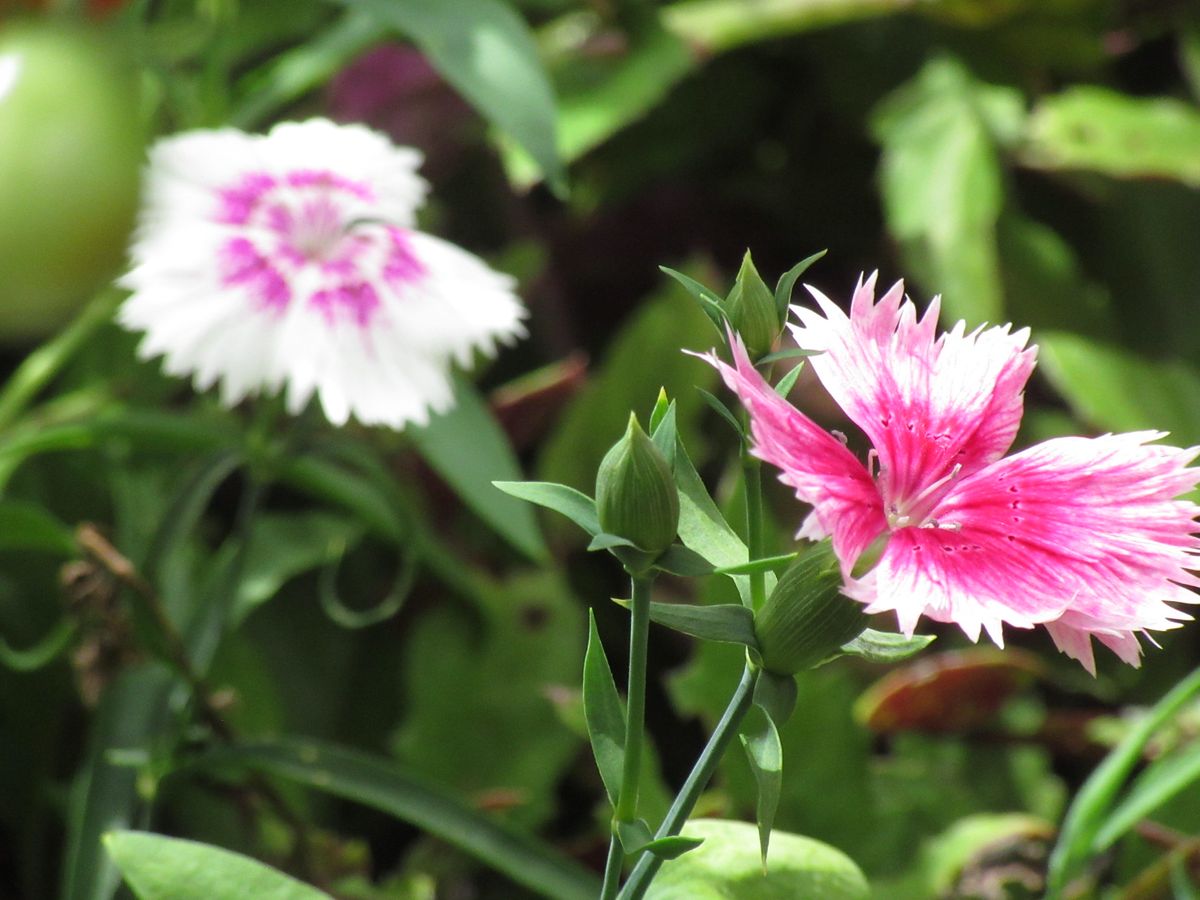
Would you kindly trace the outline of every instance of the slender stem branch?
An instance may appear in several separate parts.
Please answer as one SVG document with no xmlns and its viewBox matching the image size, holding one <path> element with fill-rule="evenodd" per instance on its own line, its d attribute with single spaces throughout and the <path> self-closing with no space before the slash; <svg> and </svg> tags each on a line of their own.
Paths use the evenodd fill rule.
<svg viewBox="0 0 1200 900">
<path fill-rule="evenodd" d="M 650 599 L 653 576 L 635 575 L 632 579 L 631 618 L 625 738 L 621 786 L 614 813 L 613 828 L 601 897 L 601 900 L 611 900 L 617 896 L 624 854 L 617 828 L 617 823 L 632 822 L 637 818 L 637 811 L 643 740 Z"/>
<path fill-rule="evenodd" d="M 29 355 L 8 380 L 0 394 L 0 430 L 6 429 L 27 407 L 47 383 L 54 378 L 81 347 L 85 345 L 96 331 L 111 319 L 123 296 L 122 292 L 110 289 L 100 292 L 64 330 Z"/>
<path fill-rule="evenodd" d="M 747 526 L 747 545 L 750 560 L 762 558 L 765 554 L 764 545 L 762 503 L 761 462 L 743 451 L 742 462 L 746 500 Z M 755 611 L 760 610 L 766 602 L 766 591 L 765 572 L 760 571 L 750 574 L 750 588 L 752 607 Z"/>
<path fill-rule="evenodd" d="M 616 817 L 619 821 L 631 821 L 636 819 L 643 739 L 650 598 L 652 577 L 635 576 L 632 581 L 631 619 L 625 748 L 621 789 L 617 804 Z"/>
<path fill-rule="evenodd" d="M 754 688 L 759 671 L 748 663 L 740 681 L 718 723 L 655 835 L 656 839 L 679 834 L 715 771 L 725 751 L 752 704 Z M 639 900 L 646 891 L 663 860 L 655 855 L 647 853 L 637 862 L 619 896 L 619 900 Z"/>
</svg>

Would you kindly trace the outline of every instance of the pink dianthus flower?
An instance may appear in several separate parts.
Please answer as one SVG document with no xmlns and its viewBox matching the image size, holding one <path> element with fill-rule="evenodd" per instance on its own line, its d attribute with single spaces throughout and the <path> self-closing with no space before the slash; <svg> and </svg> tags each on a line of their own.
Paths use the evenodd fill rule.
<svg viewBox="0 0 1200 900">
<path fill-rule="evenodd" d="M 1200 482 L 1200 469 L 1187 467 L 1200 451 L 1149 443 L 1166 435 L 1155 431 L 1052 439 L 1005 458 L 1022 418 L 1024 386 L 1035 364 L 1036 347 L 1027 347 L 1029 329 L 1011 332 L 1009 325 L 966 332 L 963 321 L 936 337 L 939 300 L 936 296 L 921 319 L 898 282 L 876 304 L 874 275 L 856 287 L 848 316 L 826 296 L 809 287 L 821 311 L 793 306 L 800 323 L 789 326 L 800 347 L 820 352 L 809 361 L 827 391 L 872 442 L 866 466 L 844 444 L 780 397 L 756 370 L 739 338 L 732 339 L 733 367 L 706 355 L 749 411 L 755 455 L 782 470 L 780 479 L 813 508 L 797 535 L 814 541 L 830 536 L 846 580 L 845 592 L 872 613 L 895 611 L 902 632 L 911 636 L 920 617 L 957 624 L 974 641 L 983 629 L 1003 647 L 1003 624 L 1025 629 L 1044 624 L 1056 645 L 1094 674 L 1093 636 L 1132 666 L 1140 663 L 1139 631 L 1170 629 L 1191 618 L 1169 603 L 1193 603 L 1197 548 L 1197 504 L 1177 498 Z M 877 541 L 884 545 L 875 566 L 861 578 L 851 574 L 858 559 Z"/>
</svg>

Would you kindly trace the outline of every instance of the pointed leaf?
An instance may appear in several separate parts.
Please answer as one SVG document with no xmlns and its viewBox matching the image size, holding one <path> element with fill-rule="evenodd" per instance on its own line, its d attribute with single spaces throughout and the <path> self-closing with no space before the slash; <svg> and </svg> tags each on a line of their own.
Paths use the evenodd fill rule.
<svg viewBox="0 0 1200 900">
<path fill-rule="evenodd" d="M 654 840 L 652 832 L 644 819 L 639 818 L 632 821 L 618 821 L 615 826 L 618 838 L 626 855 L 633 855 L 640 852 Z"/>
<path fill-rule="evenodd" d="M 594 756 L 611 804 L 615 807 L 622 783 L 625 737 L 625 719 L 623 709 L 595 622 L 594 613 L 589 610 L 589 636 L 584 662 L 583 693 L 584 714 Z"/>
<path fill-rule="evenodd" d="M 658 624 L 704 640 L 739 644 L 757 650 L 758 645 L 754 630 L 753 614 L 747 607 L 736 604 L 699 605 L 652 602 L 650 606 L 650 619 Z M 628 608 L 628 600 L 617 600 L 619 605 Z"/>
<path fill-rule="evenodd" d="M 915 635 L 909 638 L 897 633 L 883 632 L 868 628 L 859 636 L 842 646 L 841 654 L 857 656 L 872 662 L 885 663 L 901 661 L 915 655 L 934 641 L 936 636 L 932 635 Z"/>
<path fill-rule="evenodd" d="M 785 319 L 796 282 L 809 267 L 826 255 L 828 251 L 823 249 L 804 259 L 789 270 L 780 278 L 775 290 L 775 298 L 779 317 L 781 321 Z M 760 363 L 768 361 L 764 359 Z"/>
<path fill-rule="evenodd" d="M 594 502 L 590 497 L 575 489 L 565 485 L 547 482 L 494 481 L 494 487 L 512 496 L 544 507 L 560 513 L 568 518 L 589 534 L 594 536 L 601 533 Z"/>
<path fill-rule="evenodd" d="M 669 573 L 685 577 L 701 577 L 711 574 L 715 571 L 712 565 L 699 554 L 680 544 L 674 544 L 655 560 L 654 565 L 658 568 Z"/>
<path fill-rule="evenodd" d="M 515 548 L 535 560 L 545 559 L 548 553 L 535 517 L 528 507 L 492 489 L 493 479 L 514 480 L 520 477 L 521 471 L 507 438 L 472 384 L 460 379 L 455 388 L 455 406 L 448 411 L 433 417 L 425 427 L 408 429 L 413 441 L 423 458 L 477 515 Z M 395 4 L 400 8 L 409 4 Z"/>
<path fill-rule="evenodd" d="M 658 429 L 668 411 L 674 405 L 669 399 L 665 387 L 660 387 L 659 393 L 656 399 L 655 405 L 648 420 L 650 432 L 652 436 Z M 660 445 L 660 451 L 667 452 Z M 674 451 L 671 447 L 672 456 Z"/>
<path fill-rule="evenodd" d="M 677 438 L 676 407 L 672 400 L 661 413 L 657 404 L 651 418 L 651 439 L 666 460 L 673 472 L 676 452 Z M 665 390 L 659 394 L 661 399 L 665 399 Z"/>
<path fill-rule="evenodd" d="M 705 402 L 724 419 L 728 422 L 742 441 L 746 436 L 744 428 L 733 412 L 720 400 L 707 390 L 697 388 Z"/>
<path fill-rule="evenodd" d="M 787 566 L 800 555 L 796 552 L 763 558 L 732 566 L 722 567 L 714 570 L 716 574 L 733 575 L 746 575 L 759 572 L 774 571 Z"/>
<path fill-rule="evenodd" d="M 782 787 L 782 746 L 777 728 L 773 720 L 760 710 L 755 716 L 758 723 L 747 728 L 747 733 L 739 736 L 747 754 L 748 760 L 758 788 L 756 815 L 762 864 L 765 871 L 771 833 Z"/>
<path fill-rule="evenodd" d="M 695 838 L 680 836 L 666 836 L 652 841 L 644 846 L 642 850 L 665 860 L 672 860 L 699 847 L 704 842 L 704 838 Z"/>
<path fill-rule="evenodd" d="M 794 367 L 778 381 L 774 389 L 777 394 L 785 398 L 789 395 L 791 391 L 803 370 L 803 365 L 799 364 Z"/>
<path fill-rule="evenodd" d="M 796 347 L 794 348 L 787 348 L 767 354 L 758 360 L 754 365 L 759 366 L 783 360 L 796 359 L 805 359 L 816 355 L 820 355 L 823 351 L 806 350 L 801 348 Z"/>
<path fill-rule="evenodd" d="M 661 265 L 660 270 L 681 284 L 697 302 L 719 332 L 724 336 L 725 330 L 725 323 L 724 314 L 721 307 L 722 299 L 717 294 L 694 279 L 678 271 Z"/>
<path fill-rule="evenodd" d="M 249 897 L 269 898 L 273 900 L 331 900 L 329 895 L 249 857 L 206 844 L 144 832 L 117 831 L 108 833 L 103 840 L 106 849 L 139 900 L 238 900 Z"/>
<path fill-rule="evenodd" d="M 586 549 L 591 552 L 602 550 L 608 550 L 618 548 L 631 548 L 635 550 L 641 549 L 636 544 L 625 538 L 617 535 L 601 532 L 593 537 Z"/>
</svg>

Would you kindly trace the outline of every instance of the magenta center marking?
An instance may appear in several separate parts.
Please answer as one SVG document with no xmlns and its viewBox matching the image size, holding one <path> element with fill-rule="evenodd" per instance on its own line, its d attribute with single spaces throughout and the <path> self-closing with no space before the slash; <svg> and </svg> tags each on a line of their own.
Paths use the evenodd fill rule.
<svg viewBox="0 0 1200 900">
<path fill-rule="evenodd" d="M 344 320 L 365 329 L 373 324 L 383 305 L 378 291 L 384 286 L 399 294 L 426 275 L 426 268 L 414 252 L 408 231 L 374 218 L 375 196 L 368 185 L 327 170 L 298 169 L 279 176 L 260 171 L 246 173 L 234 184 L 217 192 L 216 220 L 238 232 L 221 246 L 218 260 L 221 284 L 243 290 L 257 309 L 280 313 L 288 309 L 297 293 L 297 276 L 306 273 L 307 296 L 300 299 L 319 312 L 331 327 Z"/>
</svg>

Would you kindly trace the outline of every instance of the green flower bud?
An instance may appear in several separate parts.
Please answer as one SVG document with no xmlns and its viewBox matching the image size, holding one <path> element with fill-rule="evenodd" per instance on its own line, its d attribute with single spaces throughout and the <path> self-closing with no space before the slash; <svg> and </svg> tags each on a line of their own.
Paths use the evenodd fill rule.
<svg viewBox="0 0 1200 900">
<path fill-rule="evenodd" d="M 840 593 L 843 582 L 838 562 L 828 542 L 823 542 L 802 556 L 785 571 L 763 608 L 755 617 L 755 628 L 760 646 L 764 668 L 775 673 L 789 675 L 814 666 L 831 656 L 844 644 L 861 634 L 869 622 L 861 605 Z"/>
<path fill-rule="evenodd" d="M 731 325 L 741 336 L 752 359 L 758 358 L 770 352 L 782 329 L 782 325 L 773 293 L 762 280 L 751 259 L 751 254 L 747 250 L 733 288 L 721 306 Z"/>
<path fill-rule="evenodd" d="M 598 469 L 596 487 L 596 505 L 599 522 L 604 532 L 625 538 L 642 550 L 657 556 L 673 542 L 678 528 L 679 510 L 678 493 L 668 462 L 640 426 L 635 415 L 631 414 L 625 435 L 606 454 Z"/>
</svg>

